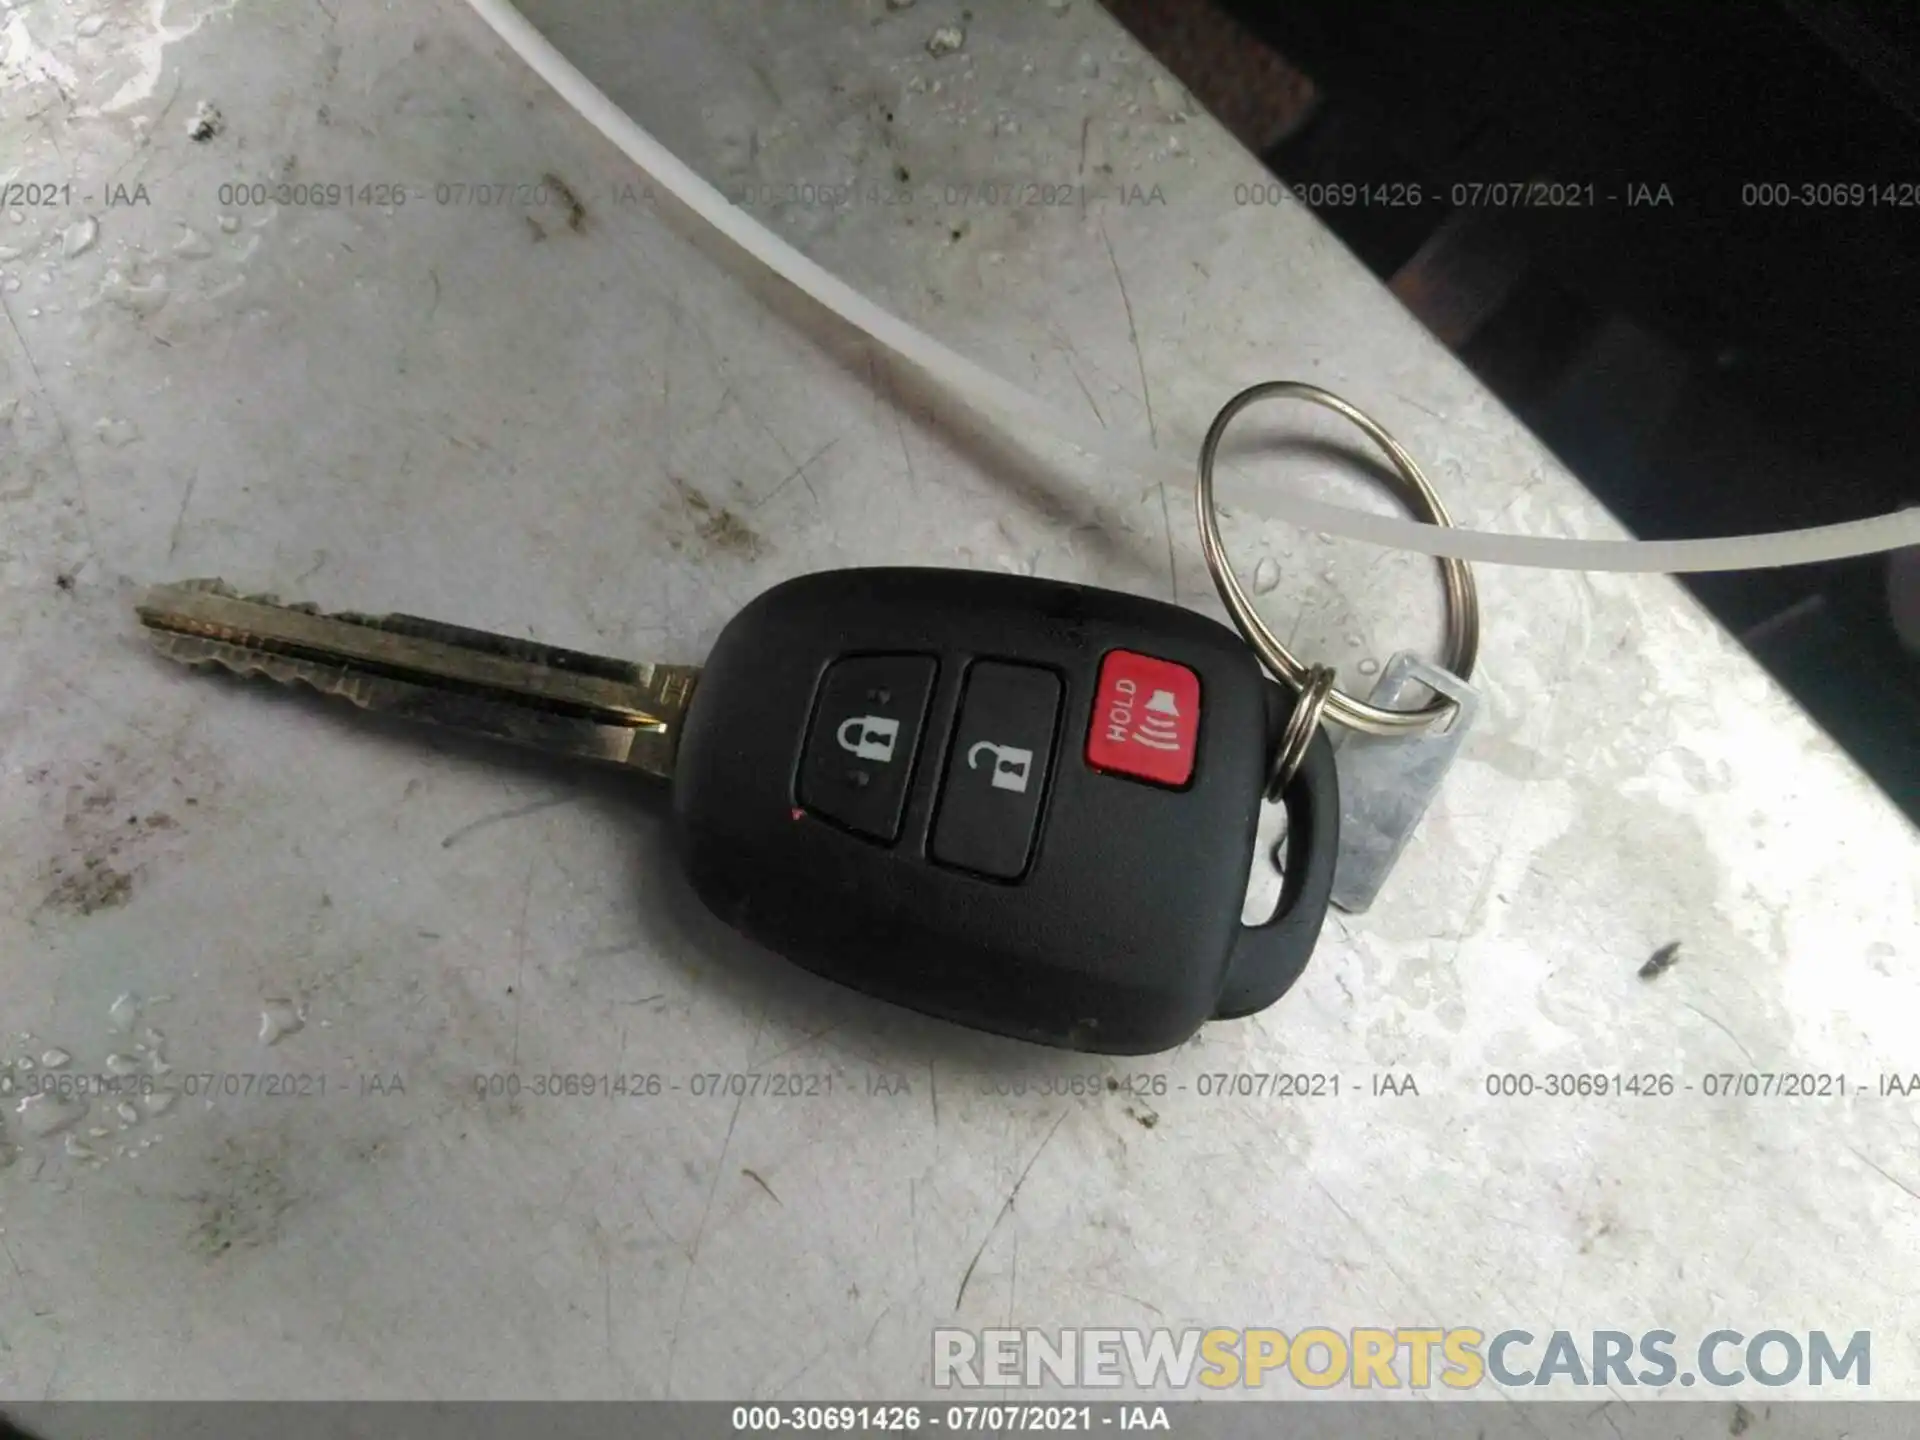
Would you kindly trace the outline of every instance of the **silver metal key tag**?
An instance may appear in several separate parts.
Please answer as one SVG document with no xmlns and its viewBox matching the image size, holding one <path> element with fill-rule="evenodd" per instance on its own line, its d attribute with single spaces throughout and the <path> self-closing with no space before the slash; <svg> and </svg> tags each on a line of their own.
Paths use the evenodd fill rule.
<svg viewBox="0 0 1920 1440">
<path fill-rule="evenodd" d="M 1378 735 L 1354 731 L 1346 733 L 1335 752 L 1341 799 L 1340 837 L 1331 902 L 1344 913 L 1363 913 L 1372 905 L 1445 778 L 1476 717 L 1481 699 L 1479 692 L 1458 677 L 1404 652 L 1391 658 L 1370 696 L 1371 704 L 1387 709 L 1408 709 L 1425 702 L 1427 690 L 1454 703 L 1451 716 L 1426 730 L 1409 735 Z"/>
</svg>

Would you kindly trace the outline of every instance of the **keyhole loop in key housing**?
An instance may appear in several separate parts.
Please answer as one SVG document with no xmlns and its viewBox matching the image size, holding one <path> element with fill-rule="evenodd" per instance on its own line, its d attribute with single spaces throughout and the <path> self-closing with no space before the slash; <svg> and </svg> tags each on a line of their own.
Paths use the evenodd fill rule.
<svg viewBox="0 0 1920 1440">
<path fill-rule="evenodd" d="M 1295 657 L 1260 617 L 1225 553 L 1214 496 L 1214 469 L 1217 450 L 1231 421 L 1244 409 L 1264 399 L 1295 399 L 1319 405 L 1354 423 L 1385 455 L 1398 479 L 1401 498 L 1434 525 L 1452 527 L 1450 513 L 1412 456 L 1375 420 L 1339 396 L 1304 381 L 1268 381 L 1250 386 L 1229 399 L 1213 420 L 1199 451 L 1195 502 L 1202 548 L 1217 590 L 1240 632 L 1270 672 L 1303 696 L 1298 711 L 1311 710 L 1310 720 L 1299 727 L 1289 725 L 1288 736 L 1300 727 L 1309 737 L 1321 716 L 1358 731 L 1378 735 L 1405 735 L 1425 730 L 1454 711 L 1454 702 L 1442 696 L 1415 710 L 1388 710 L 1349 696 L 1329 683 L 1315 685 L 1314 670 Z M 1464 680 L 1470 678 L 1477 659 L 1480 623 L 1477 589 L 1469 564 L 1455 558 L 1441 558 L 1447 611 L 1445 669 Z M 1284 737 L 1273 771 L 1277 782 L 1290 748 Z M 1309 703 L 1315 689 L 1325 689 L 1318 702 Z M 1305 743 L 1295 747 L 1294 767 Z"/>
</svg>

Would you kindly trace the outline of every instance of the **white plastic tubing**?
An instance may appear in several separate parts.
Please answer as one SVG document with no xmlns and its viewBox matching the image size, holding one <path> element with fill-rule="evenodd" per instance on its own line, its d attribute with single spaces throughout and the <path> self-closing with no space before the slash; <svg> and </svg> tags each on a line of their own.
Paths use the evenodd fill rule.
<svg viewBox="0 0 1920 1440">
<path fill-rule="evenodd" d="M 1017 420 L 1151 479 L 1190 485 L 1193 477 L 1189 466 L 1149 447 L 1144 436 L 1116 437 L 1049 406 L 892 314 L 807 258 L 734 205 L 651 136 L 579 71 L 506 0 L 468 0 L 499 37 L 593 126 L 646 173 L 742 250 L 957 396 L 1006 420 Z M 1748 536 L 1666 541 L 1600 541 L 1513 535 L 1435 526 L 1286 494 L 1272 496 L 1273 511 L 1300 526 L 1378 545 L 1475 562 L 1569 570 L 1653 573 L 1681 573 L 1770 568 L 1862 555 L 1920 545 L 1920 508 L 1834 525 Z"/>
</svg>

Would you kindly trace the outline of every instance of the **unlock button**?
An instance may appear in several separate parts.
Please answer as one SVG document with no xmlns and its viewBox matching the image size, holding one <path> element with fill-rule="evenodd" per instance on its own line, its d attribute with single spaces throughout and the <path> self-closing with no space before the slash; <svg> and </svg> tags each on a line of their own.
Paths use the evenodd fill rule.
<svg viewBox="0 0 1920 1440">
<path fill-rule="evenodd" d="M 833 663 L 821 680 L 795 786 L 799 805 L 867 838 L 891 844 L 898 840 L 917 751 L 937 668 L 931 657 L 908 655 L 851 656 Z"/>
<path fill-rule="evenodd" d="M 983 661 L 971 667 L 940 794 L 931 847 L 932 858 L 940 864 L 1001 880 L 1016 880 L 1026 872 L 1033 850 L 1061 698 L 1061 681 L 1050 671 L 1033 666 Z"/>
</svg>

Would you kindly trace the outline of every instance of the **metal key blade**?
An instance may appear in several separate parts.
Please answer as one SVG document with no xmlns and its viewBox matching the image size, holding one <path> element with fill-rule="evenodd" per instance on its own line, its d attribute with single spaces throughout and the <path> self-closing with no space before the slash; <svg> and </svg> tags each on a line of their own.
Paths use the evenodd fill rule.
<svg viewBox="0 0 1920 1440">
<path fill-rule="evenodd" d="M 135 608 L 160 653 L 187 665 L 217 664 L 235 673 L 303 684 L 374 711 L 478 733 L 564 755 L 618 764 L 670 779 L 681 727 L 699 672 L 697 667 L 635 664 L 405 615 L 324 614 L 311 605 L 284 605 L 271 596 L 242 596 L 218 580 L 197 580 L 151 588 Z"/>
</svg>

